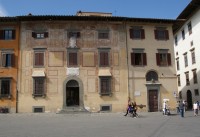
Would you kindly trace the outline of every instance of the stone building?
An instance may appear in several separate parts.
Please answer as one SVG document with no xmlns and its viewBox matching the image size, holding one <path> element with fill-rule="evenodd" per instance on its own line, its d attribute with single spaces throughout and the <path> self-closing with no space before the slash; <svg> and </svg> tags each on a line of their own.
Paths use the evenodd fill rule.
<svg viewBox="0 0 200 137">
<path fill-rule="evenodd" d="M 168 100 L 168 104 L 172 110 L 173 109 L 176 108 L 177 81 L 176 76 L 174 57 L 173 40 L 173 36 L 172 27 L 174 23 L 175 25 L 176 20 L 162 19 L 151 19 L 133 18 L 128 20 L 127 21 L 126 29 L 127 33 L 128 61 L 128 72 L 129 86 L 128 93 L 132 100 L 136 101 L 139 106 L 143 107 L 142 110 L 152 112 L 163 110 L 162 109 L 163 100 Z"/>
<path fill-rule="evenodd" d="M 127 50 L 126 39 L 126 32 L 124 18 L 118 17 L 111 17 L 107 16 L 101 17 L 96 15 L 94 16 L 36 16 L 29 14 L 31 15 L 18 17 L 21 23 L 20 38 L 20 62 L 19 79 L 19 112 L 41 112 L 74 111 L 82 111 L 87 110 L 91 112 L 106 111 L 119 112 L 124 110 L 128 96 Z"/>
<path fill-rule="evenodd" d="M 18 60 L 19 40 L 19 25 L 16 17 L 0 17 L 0 66 L 0 113 L 9 113 L 7 112 L 13 113 L 17 112 L 17 106 L 16 108 L 17 98 L 17 88 L 18 80 L 17 82 L 18 72 Z"/>
<path fill-rule="evenodd" d="M 176 65 L 178 81 L 178 85 L 179 99 L 187 101 L 188 105 L 188 109 L 192 109 L 192 103 L 196 101 L 200 101 L 199 91 L 200 87 L 199 83 L 200 79 L 200 61 L 199 63 L 200 54 L 198 51 L 200 50 L 200 46 L 199 48 L 200 42 L 199 38 L 200 32 L 200 12 L 199 8 L 200 6 L 200 2 L 197 0 L 192 0 L 188 5 L 180 14 L 177 18 L 177 20 L 181 20 L 184 22 L 181 24 L 179 24 L 179 27 L 174 28 L 174 45 L 175 53 Z"/>
</svg>

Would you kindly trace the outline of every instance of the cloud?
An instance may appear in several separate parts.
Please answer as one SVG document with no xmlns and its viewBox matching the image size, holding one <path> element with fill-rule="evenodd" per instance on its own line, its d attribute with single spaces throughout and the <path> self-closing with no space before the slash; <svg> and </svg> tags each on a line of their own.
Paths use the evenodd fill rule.
<svg viewBox="0 0 200 137">
<path fill-rule="evenodd" d="M 7 12 L 1 4 L 0 5 L 0 16 L 8 16 L 8 13 Z"/>
</svg>

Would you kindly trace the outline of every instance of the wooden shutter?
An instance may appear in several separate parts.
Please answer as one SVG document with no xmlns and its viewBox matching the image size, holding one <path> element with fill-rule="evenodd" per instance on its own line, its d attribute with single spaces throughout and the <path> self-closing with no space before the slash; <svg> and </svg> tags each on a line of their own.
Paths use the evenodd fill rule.
<svg viewBox="0 0 200 137">
<path fill-rule="evenodd" d="M 144 29 L 141 29 L 141 39 L 145 39 L 145 33 Z"/>
<path fill-rule="evenodd" d="M 135 65 L 135 53 L 131 53 L 131 65 Z"/>
<path fill-rule="evenodd" d="M 44 32 L 44 37 L 47 38 L 48 36 L 48 32 Z"/>
<path fill-rule="evenodd" d="M 143 65 L 147 65 L 146 53 L 141 54 L 143 55 Z"/>
<path fill-rule="evenodd" d="M 15 39 L 16 35 L 16 31 L 14 30 L 12 30 L 12 39 Z"/>
<path fill-rule="evenodd" d="M 13 54 L 11 54 L 11 66 L 14 67 L 15 65 L 15 55 Z"/>
<path fill-rule="evenodd" d="M 160 56 L 159 55 L 161 54 L 157 53 L 156 52 L 156 57 L 157 65 L 160 66 Z"/>
<path fill-rule="evenodd" d="M 35 66 L 44 66 L 44 53 L 40 53 L 42 52 L 39 53 L 35 53 Z"/>
<path fill-rule="evenodd" d="M 36 33 L 34 32 L 32 32 L 32 37 L 35 38 L 36 38 Z"/>
<path fill-rule="evenodd" d="M 168 40 L 169 40 L 169 34 L 168 30 L 165 30 L 165 39 Z"/>
<path fill-rule="evenodd" d="M 69 65 L 72 66 L 77 65 L 77 53 L 69 53 Z"/>
<path fill-rule="evenodd" d="M 171 66 L 171 54 L 169 52 L 167 55 L 168 66 Z"/>
<path fill-rule="evenodd" d="M 6 67 L 6 54 L 2 54 L 2 66 L 5 67 Z"/>
<path fill-rule="evenodd" d="M 100 66 L 108 66 L 109 65 L 109 61 L 108 52 L 100 52 Z"/>
<path fill-rule="evenodd" d="M 158 39 L 158 31 L 156 30 L 154 30 L 155 39 Z"/>
<path fill-rule="evenodd" d="M 4 30 L 0 30 L 0 39 L 3 40 L 4 38 Z"/>
<path fill-rule="evenodd" d="M 133 39 L 134 38 L 133 33 L 133 29 L 129 29 L 130 34 L 130 38 Z"/>
</svg>

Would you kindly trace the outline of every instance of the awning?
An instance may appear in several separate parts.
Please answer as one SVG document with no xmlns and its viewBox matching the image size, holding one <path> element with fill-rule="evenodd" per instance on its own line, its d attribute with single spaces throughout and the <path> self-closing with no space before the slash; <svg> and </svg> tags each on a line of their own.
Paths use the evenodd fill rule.
<svg viewBox="0 0 200 137">
<path fill-rule="evenodd" d="M 45 77 L 45 75 L 44 71 L 33 71 L 32 76 L 33 77 Z"/>
<path fill-rule="evenodd" d="M 99 76 L 112 76 L 109 69 L 100 69 L 98 75 Z"/>
</svg>

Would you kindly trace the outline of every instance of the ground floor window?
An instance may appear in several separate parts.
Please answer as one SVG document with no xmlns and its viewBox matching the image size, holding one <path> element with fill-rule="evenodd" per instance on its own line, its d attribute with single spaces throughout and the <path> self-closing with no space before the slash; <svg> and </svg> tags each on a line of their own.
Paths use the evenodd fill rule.
<svg viewBox="0 0 200 137">
<path fill-rule="evenodd" d="M 33 92 L 33 96 L 44 96 L 45 94 L 45 78 L 43 77 L 36 77 L 32 80 L 34 81 L 33 84 L 34 88 Z"/>
<path fill-rule="evenodd" d="M 0 79 L 0 97 L 10 97 L 11 91 L 11 79 Z"/>
<path fill-rule="evenodd" d="M 111 77 L 100 77 L 100 95 L 111 95 Z"/>
</svg>

